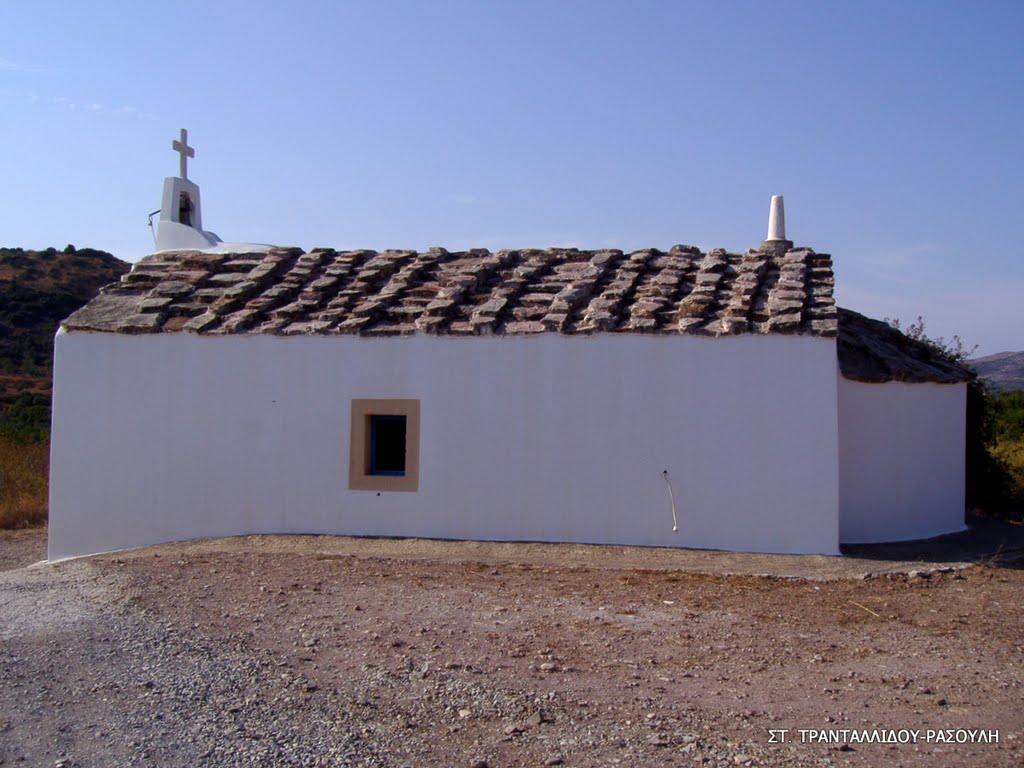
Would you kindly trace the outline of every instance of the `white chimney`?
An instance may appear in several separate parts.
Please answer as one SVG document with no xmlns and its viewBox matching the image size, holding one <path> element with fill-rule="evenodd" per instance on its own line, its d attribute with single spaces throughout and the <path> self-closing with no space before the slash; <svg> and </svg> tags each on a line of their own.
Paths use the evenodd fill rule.
<svg viewBox="0 0 1024 768">
<path fill-rule="evenodd" d="M 782 195 L 773 195 L 771 198 L 768 231 L 766 239 L 768 241 L 786 240 L 785 227 L 784 200 Z"/>
<path fill-rule="evenodd" d="M 771 198 L 767 239 L 761 243 L 761 248 L 772 252 L 784 252 L 792 247 L 793 243 L 786 238 L 783 195 L 773 195 Z"/>
</svg>

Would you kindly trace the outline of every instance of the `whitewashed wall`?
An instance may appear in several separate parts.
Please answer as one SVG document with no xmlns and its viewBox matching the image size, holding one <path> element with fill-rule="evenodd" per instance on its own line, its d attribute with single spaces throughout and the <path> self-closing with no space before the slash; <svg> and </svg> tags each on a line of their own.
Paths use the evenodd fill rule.
<svg viewBox="0 0 1024 768">
<path fill-rule="evenodd" d="M 964 516 L 965 465 L 964 443 L 966 384 L 909 384 L 905 383 L 866 384 L 839 378 L 840 540 L 844 543 L 884 542 L 924 538 L 965 529 Z"/>
<path fill-rule="evenodd" d="M 262 532 L 312 532 L 368 535 L 639 544 L 761 551 L 835 553 L 838 545 L 837 377 L 834 340 L 805 337 L 650 337 L 634 335 L 361 338 L 357 337 L 198 337 L 186 334 L 142 336 L 60 332 L 56 341 L 49 540 L 50 559 L 176 540 Z M 349 491 L 347 485 L 351 398 L 415 398 L 422 401 L 419 492 Z M 671 475 L 681 528 L 674 535 L 664 469 Z"/>
</svg>

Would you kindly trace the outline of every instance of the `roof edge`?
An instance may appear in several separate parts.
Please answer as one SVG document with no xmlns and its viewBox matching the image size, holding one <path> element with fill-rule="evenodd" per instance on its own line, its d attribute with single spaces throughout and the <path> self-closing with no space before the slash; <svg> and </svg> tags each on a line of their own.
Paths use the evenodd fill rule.
<svg viewBox="0 0 1024 768">
<path fill-rule="evenodd" d="M 837 352 L 841 375 L 846 379 L 866 383 L 883 383 L 890 382 L 954 384 L 967 382 L 976 378 L 976 373 L 969 367 L 943 357 L 940 351 L 933 346 L 910 337 L 885 322 L 870 318 L 848 309 L 839 307 Z"/>
</svg>

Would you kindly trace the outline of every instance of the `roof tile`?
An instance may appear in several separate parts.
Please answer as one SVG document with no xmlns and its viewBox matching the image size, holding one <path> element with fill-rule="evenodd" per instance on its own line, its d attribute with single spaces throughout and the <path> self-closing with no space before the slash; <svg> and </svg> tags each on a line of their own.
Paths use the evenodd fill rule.
<svg viewBox="0 0 1024 768">
<path fill-rule="evenodd" d="M 581 251 L 573 248 L 450 252 L 444 249 L 369 251 L 275 249 L 263 254 L 162 253 L 142 259 L 120 283 L 105 288 L 102 295 L 64 321 L 65 329 L 122 333 L 187 332 L 207 334 L 340 334 L 387 335 L 419 333 L 462 335 L 492 333 L 502 334 L 628 332 L 671 334 L 801 333 L 834 337 L 838 331 L 831 257 L 802 247 L 778 255 L 756 249 L 737 255 L 718 249 L 704 253 L 691 246 L 674 246 L 667 252 L 647 248 L 626 254 L 618 250 Z"/>
</svg>

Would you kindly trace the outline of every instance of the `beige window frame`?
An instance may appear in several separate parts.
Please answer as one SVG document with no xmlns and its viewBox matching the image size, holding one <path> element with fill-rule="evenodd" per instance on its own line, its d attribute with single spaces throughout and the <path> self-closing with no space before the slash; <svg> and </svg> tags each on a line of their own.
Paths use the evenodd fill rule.
<svg viewBox="0 0 1024 768">
<path fill-rule="evenodd" d="M 366 490 L 414 492 L 418 490 L 419 466 L 420 400 L 394 399 L 353 399 L 351 406 L 350 455 L 349 468 L 349 490 Z M 370 474 L 370 444 L 371 438 L 370 421 L 372 416 L 406 416 L 406 439 L 405 472 L 402 476 Z"/>
</svg>

